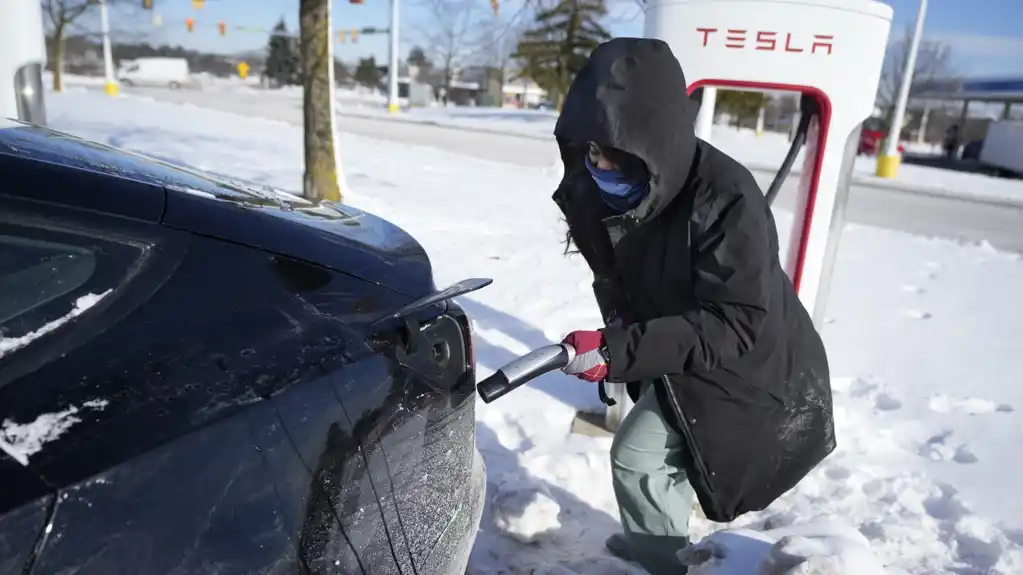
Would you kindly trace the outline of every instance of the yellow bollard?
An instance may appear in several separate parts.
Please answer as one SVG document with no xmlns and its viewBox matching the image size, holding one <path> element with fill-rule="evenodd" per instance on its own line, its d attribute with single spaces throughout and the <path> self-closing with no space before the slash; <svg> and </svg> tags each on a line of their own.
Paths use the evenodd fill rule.
<svg viewBox="0 0 1023 575">
<path fill-rule="evenodd" d="M 112 97 L 116 97 L 119 92 L 119 84 L 109 82 L 105 84 L 105 90 L 106 94 Z"/>
<path fill-rule="evenodd" d="M 388 112 L 393 114 L 394 113 L 398 113 L 402 110 L 400 110 L 400 105 L 396 103 L 389 103 L 388 106 Z"/>
<path fill-rule="evenodd" d="M 902 158 L 898 155 L 886 156 L 888 155 L 879 154 L 877 158 L 876 175 L 882 178 L 891 179 L 895 179 Z"/>
</svg>

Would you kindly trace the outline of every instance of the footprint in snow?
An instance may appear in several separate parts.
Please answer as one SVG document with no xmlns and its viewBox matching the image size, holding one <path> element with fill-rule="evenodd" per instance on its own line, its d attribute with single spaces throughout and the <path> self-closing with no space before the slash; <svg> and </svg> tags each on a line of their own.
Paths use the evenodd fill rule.
<svg viewBox="0 0 1023 575">
<path fill-rule="evenodd" d="M 910 309 L 902 312 L 903 316 L 910 319 L 921 320 L 930 319 L 933 315 L 929 312 L 924 311 L 920 310 Z"/>
<path fill-rule="evenodd" d="M 916 452 L 920 456 L 935 461 L 952 461 L 962 464 L 970 464 L 978 462 L 978 458 L 966 444 L 959 444 L 949 441 L 954 433 L 950 430 L 946 430 L 931 437 L 919 446 Z"/>
<path fill-rule="evenodd" d="M 915 294 L 921 294 L 925 292 L 924 288 L 919 286 L 913 285 L 904 285 L 901 289 L 905 292 Z"/>
<path fill-rule="evenodd" d="M 927 262 L 925 265 L 926 270 L 921 274 L 929 280 L 933 280 L 937 278 L 939 274 L 938 273 L 943 267 L 942 263 L 934 262 Z"/>
<path fill-rule="evenodd" d="M 853 397 L 866 399 L 873 402 L 874 408 L 880 411 L 892 411 L 900 409 L 903 403 L 881 384 L 867 379 L 857 378 L 850 383 L 848 389 L 851 396 Z"/>
<path fill-rule="evenodd" d="M 843 481 L 849 479 L 853 473 L 848 468 L 840 465 L 831 465 L 825 469 L 824 474 L 830 479 L 834 481 Z"/>
<path fill-rule="evenodd" d="M 944 394 L 937 394 L 929 398 L 928 406 L 933 411 L 945 414 L 952 413 L 972 415 L 988 414 L 998 412 L 1005 413 L 1014 412 L 1013 406 L 975 397 L 955 397 Z"/>
</svg>

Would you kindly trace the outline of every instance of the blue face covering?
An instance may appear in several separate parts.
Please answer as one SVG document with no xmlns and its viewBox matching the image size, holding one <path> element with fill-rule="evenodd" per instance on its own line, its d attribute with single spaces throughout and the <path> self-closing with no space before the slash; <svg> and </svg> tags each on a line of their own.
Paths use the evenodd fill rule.
<svg viewBox="0 0 1023 575">
<path fill-rule="evenodd" d="M 588 156 L 585 156 L 585 164 L 595 182 L 601 191 L 601 195 L 605 202 L 613 209 L 619 212 L 625 212 L 638 206 L 646 195 L 649 188 L 649 181 L 636 181 L 627 177 L 624 173 L 618 170 L 605 170 L 593 165 Z"/>
</svg>

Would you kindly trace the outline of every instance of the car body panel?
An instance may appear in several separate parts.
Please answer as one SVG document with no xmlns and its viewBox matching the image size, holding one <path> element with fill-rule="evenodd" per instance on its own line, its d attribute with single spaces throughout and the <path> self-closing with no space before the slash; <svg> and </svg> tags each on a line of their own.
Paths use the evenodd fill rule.
<svg viewBox="0 0 1023 575">
<path fill-rule="evenodd" d="M 4 452 L 0 452 L 0 483 L 3 487 L 0 491 L 0 575 L 22 575 L 24 566 L 31 559 L 39 539 L 48 523 L 54 496 L 39 477 Z"/>
<path fill-rule="evenodd" d="M 168 206 L 164 218 L 165 225 L 262 249 L 323 265 L 390 288 L 414 297 L 421 297 L 434 289 L 429 259 L 420 244 L 404 231 L 387 221 L 350 206 L 325 202 L 314 204 L 296 196 L 243 193 L 235 192 L 242 189 L 238 183 L 230 187 L 194 181 L 191 188 L 168 187 Z"/>
<path fill-rule="evenodd" d="M 110 470 L 59 490 L 54 520 L 34 569 L 35 573 L 60 573 L 72 567 L 77 575 L 127 573 L 196 574 L 203 573 L 298 573 L 291 531 L 294 527 L 285 520 L 270 471 L 252 440 L 252 426 L 274 426 L 276 417 L 271 407 L 263 404 L 238 417 L 228 418 L 116 466 Z"/>
<path fill-rule="evenodd" d="M 0 458 L 0 478 L 35 487 L 8 493 L 0 517 L 0 566 L 21 566 L 29 573 L 289 573 L 358 572 L 375 573 L 463 574 L 484 501 L 484 472 L 474 439 L 474 374 L 468 349 L 442 355 L 446 366 L 463 364 L 465 369 L 428 368 L 434 342 L 463 347 L 468 341 L 468 321 L 454 303 L 429 306 L 412 314 L 428 345 L 419 351 L 404 351 L 401 320 L 377 322 L 414 301 L 410 295 L 432 285 L 427 255 L 407 235 L 377 221 L 352 226 L 343 215 L 317 216 L 328 229 L 297 224 L 282 206 L 262 206 L 175 190 L 176 183 L 161 181 L 178 213 L 195 212 L 176 221 L 217 223 L 198 213 L 204 208 L 255 237 L 294 233 L 316 247 L 293 245 L 310 259 L 274 252 L 271 239 L 256 247 L 158 223 L 114 205 L 105 211 L 74 197 L 75 178 L 105 177 L 128 194 L 151 194 L 151 182 L 63 163 L 52 156 L 32 184 L 58 183 L 53 194 L 38 202 L 15 182 L 0 194 L 0 233 L 57 233 L 79 238 L 109 259 L 87 286 L 111 290 L 94 308 L 0 360 L 0 401 L 5 419 L 25 424 L 48 414 L 71 413 L 67 428 L 49 438 L 21 462 Z M 40 165 L 39 151 L 26 156 L 0 155 L 0 174 Z M 331 267 L 345 262 L 345 254 L 364 265 L 371 282 Z M 309 261 L 332 250 L 320 266 Z M 71 198 L 61 204 L 60 190 Z"/>
<path fill-rule="evenodd" d="M 21 506 L 0 516 L 0 575 L 23 575 L 25 566 L 31 564 L 38 542 L 47 527 L 54 496 L 47 497 L 28 502 Z"/>
</svg>

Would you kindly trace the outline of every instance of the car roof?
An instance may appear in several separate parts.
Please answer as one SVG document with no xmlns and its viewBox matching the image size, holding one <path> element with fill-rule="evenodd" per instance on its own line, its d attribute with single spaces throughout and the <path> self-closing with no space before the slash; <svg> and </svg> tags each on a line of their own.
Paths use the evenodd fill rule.
<svg viewBox="0 0 1023 575">
<path fill-rule="evenodd" d="M 259 203 L 265 205 L 282 205 L 291 201 L 309 203 L 299 197 L 267 187 L 263 188 L 248 183 L 190 170 L 156 158 L 106 145 L 40 126 L 0 117 L 0 172 L 9 172 L 8 181 L 15 184 L 6 186 L 0 195 L 10 195 L 159 222 L 165 209 L 167 193 L 199 194 L 229 200 Z M 103 182 L 101 188 L 90 194 L 81 187 L 90 181 Z M 68 182 L 67 186 L 54 186 L 55 180 Z"/>
<path fill-rule="evenodd" d="M 229 241 L 329 267 L 417 298 L 432 289 L 432 275 L 429 258 L 417 241 L 397 225 L 348 205 L 325 201 L 314 201 L 277 189 L 168 163 L 162 160 L 108 146 L 38 126 L 0 119 L 0 182 L 0 202 L 9 197 L 30 202 L 37 201 L 148 221 L 180 230 Z"/>
</svg>

